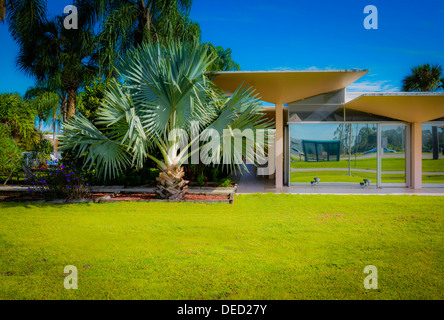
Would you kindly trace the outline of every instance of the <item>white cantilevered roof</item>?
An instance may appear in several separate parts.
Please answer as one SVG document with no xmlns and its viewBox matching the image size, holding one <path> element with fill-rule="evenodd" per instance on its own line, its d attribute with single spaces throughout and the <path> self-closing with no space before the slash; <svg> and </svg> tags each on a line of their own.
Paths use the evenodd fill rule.
<svg viewBox="0 0 444 320">
<path fill-rule="evenodd" d="M 400 92 L 398 93 L 365 93 L 352 100 L 347 102 L 344 106 L 351 109 L 362 111 L 409 122 L 425 122 L 444 117 L 444 93 L 431 92 L 421 93 Z"/>
<path fill-rule="evenodd" d="M 259 95 L 261 100 L 277 104 L 283 104 L 299 100 L 320 94 L 345 88 L 366 74 L 370 70 L 327 70 L 323 71 L 313 70 L 296 70 L 294 71 L 236 71 L 214 72 L 214 83 L 226 91 L 233 93 L 241 84 L 245 87 L 253 87 Z"/>
</svg>

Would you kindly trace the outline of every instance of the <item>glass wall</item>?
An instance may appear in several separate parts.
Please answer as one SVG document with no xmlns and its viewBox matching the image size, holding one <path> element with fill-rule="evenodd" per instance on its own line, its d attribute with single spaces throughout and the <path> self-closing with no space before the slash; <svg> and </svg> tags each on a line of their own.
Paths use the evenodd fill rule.
<svg viewBox="0 0 444 320">
<path fill-rule="evenodd" d="M 406 126 L 402 124 L 382 124 L 381 129 L 381 184 L 406 184 L 406 140 L 405 142 L 406 134 Z"/>
<path fill-rule="evenodd" d="M 377 124 L 373 123 L 319 123 L 313 124 L 302 123 L 298 124 L 290 124 L 290 184 L 306 183 L 310 184 L 318 179 L 321 184 L 353 184 L 360 185 L 365 180 L 372 185 L 377 183 Z"/>
<path fill-rule="evenodd" d="M 343 184 L 359 186 L 363 185 L 372 186 L 382 185 L 407 186 L 406 140 L 407 126 L 397 120 L 365 112 L 344 108 L 345 96 L 345 90 L 340 90 L 298 101 L 288 104 L 290 136 L 289 140 L 290 160 L 289 166 L 290 184 L 317 184 L 326 185 Z"/>
<path fill-rule="evenodd" d="M 424 185 L 431 184 L 444 187 L 444 121 L 439 123 L 427 123 L 422 125 L 422 180 Z"/>
</svg>

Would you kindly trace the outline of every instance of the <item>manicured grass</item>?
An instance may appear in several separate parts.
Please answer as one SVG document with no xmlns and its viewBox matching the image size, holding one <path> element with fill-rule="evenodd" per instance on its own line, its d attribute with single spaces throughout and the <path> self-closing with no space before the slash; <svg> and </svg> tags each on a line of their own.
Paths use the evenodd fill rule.
<svg viewBox="0 0 444 320">
<path fill-rule="evenodd" d="M 131 203 L 62 205 L 0 204 L 0 299 L 357 299 L 444 299 L 444 221 L 443 217 L 444 197 L 382 196 L 274 195 L 238 195 L 234 205 L 218 204 Z M 79 271 L 79 290 L 67 290 L 63 288 L 64 271 L 66 265 L 75 265 Z M 379 273 L 379 290 L 366 290 L 363 285 L 365 265 L 376 265 Z"/>
</svg>

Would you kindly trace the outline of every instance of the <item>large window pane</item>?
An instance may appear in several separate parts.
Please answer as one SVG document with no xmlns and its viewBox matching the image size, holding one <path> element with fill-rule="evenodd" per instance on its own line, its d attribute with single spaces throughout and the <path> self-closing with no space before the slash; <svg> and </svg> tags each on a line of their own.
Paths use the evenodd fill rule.
<svg viewBox="0 0 444 320">
<path fill-rule="evenodd" d="M 290 124 L 290 183 L 305 183 L 309 184 L 316 178 L 320 179 L 320 184 L 326 184 L 341 183 L 358 185 L 364 183 L 364 179 L 371 180 L 372 184 L 376 185 L 377 171 L 377 125 L 369 123 L 355 124 L 344 123 L 338 124 Z"/>
<path fill-rule="evenodd" d="M 422 168 L 423 174 L 422 176 L 423 184 L 444 184 L 444 123 L 439 124 L 424 124 L 422 127 Z"/>
<path fill-rule="evenodd" d="M 297 105 L 299 106 L 289 107 L 289 123 L 304 122 L 335 121 L 339 122 L 344 120 L 344 108 L 340 106 L 308 105 Z"/>
<path fill-rule="evenodd" d="M 405 132 L 406 128 L 405 125 L 381 125 L 381 146 L 383 150 L 381 162 L 381 183 L 392 184 L 406 184 L 406 172 L 405 149 Z"/>
</svg>

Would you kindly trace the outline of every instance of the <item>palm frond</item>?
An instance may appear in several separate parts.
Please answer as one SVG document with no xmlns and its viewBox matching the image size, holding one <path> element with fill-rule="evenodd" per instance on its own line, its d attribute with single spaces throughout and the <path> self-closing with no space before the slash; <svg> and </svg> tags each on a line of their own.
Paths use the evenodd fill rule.
<svg viewBox="0 0 444 320">
<path fill-rule="evenodd" d="M 70 120 L 64 124 L 64 131 L 60 140 L 61 150 L 67 150 L 71 149 L 77 152 L 77 157 L 85 156 L 85 166 L 89 165 L 90 170 L 95 163 L 97 167 L 97 174 L 111 178 L 116 176 L 131 165 L 131 157 L 127 150 L 127 146 L 121 144 L 111 139 L 105 134 L 99 130 L 86 118 L 79 113 L 77 120 Z"/>
</svg>

